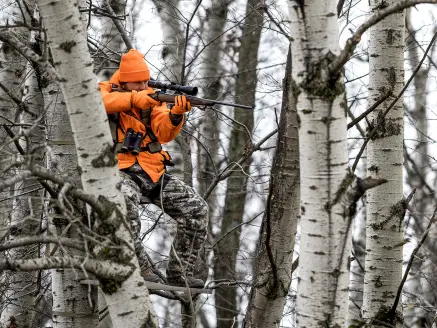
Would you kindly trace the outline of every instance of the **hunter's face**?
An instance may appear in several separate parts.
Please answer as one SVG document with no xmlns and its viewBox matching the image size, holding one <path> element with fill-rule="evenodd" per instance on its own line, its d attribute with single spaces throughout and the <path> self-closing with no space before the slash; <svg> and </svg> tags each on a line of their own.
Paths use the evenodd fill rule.
<svg viewBox="0 0 437 328">
<path fill-rule="evenodd" d="M 128 91 L 133 91 L 133 90 L 137 91 L 146 90 L 148 87 L 148 81 L 139 81 L 137 82 L 128 82 L 124 83 L 123 88 Z"/>
</svg>

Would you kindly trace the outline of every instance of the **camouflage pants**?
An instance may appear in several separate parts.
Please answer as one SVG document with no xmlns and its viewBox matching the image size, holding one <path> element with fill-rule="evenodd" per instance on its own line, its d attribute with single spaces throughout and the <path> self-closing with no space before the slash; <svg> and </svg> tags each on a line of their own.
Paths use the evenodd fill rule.
<svg viewBox="0 0 437 328">
<path fill-rule="evenodd" d="M 148 196 L 154 204 L 161 208 L 161 197 L 163 206 L 164 212 L 175 220 L 177 224 L 177 231 L 170 254 L 169 264 L 167 270 L 167 277 L 174 277 L 184 275 L 193 276 L 194 266 L 197 258 L 206 238 L 208 209 L 207 204 L 195 190 L 174 176 L 167 174 L 166 173 L 159 183 L 153 183 L 147 174 L 136 164 L 131 167 L 120 172 L 121 176 L 122 185 L 121 189 L 125 196 L 128 214 L 134 239 L 136 253 L 142 269 L 147 269 L 150 265 L 147 259 L 146 252 L 140 238 L 141 222 L 139 215 L 140 195 Z M 161 194 L 161 183 L 164 183 L 162 190 Z"/>
</svg>

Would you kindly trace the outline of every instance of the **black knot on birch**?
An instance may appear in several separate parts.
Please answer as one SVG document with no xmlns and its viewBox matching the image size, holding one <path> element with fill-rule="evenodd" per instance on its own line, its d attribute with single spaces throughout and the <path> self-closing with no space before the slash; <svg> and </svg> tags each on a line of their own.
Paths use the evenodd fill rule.
<svg viewBox="0 0 437 328">
<path fill-rule="evenodd" d="M 299 87 L 315 97 L 330 101 L 332 101 L 345 92 L 345 87 L 343 81 L 341 72 L 331 72 L 329 69 L 329 65 L 333 62 L 336 57 L 333 53 L 329 52 L 317 62 L 309 65 L 307 74 L 303 80 L 299 85 Z"/>
<path fill-rule="evenodd" d="M 95 158 L 91 161 L 91 165 L 95 168 L 106 167 L 112 167 L 116 165 L 117 165 L 117 160 L 114 152 L 112 146 L 108 144 L 104 144 L 104 146 L 101 153 Z"/>
</svg>

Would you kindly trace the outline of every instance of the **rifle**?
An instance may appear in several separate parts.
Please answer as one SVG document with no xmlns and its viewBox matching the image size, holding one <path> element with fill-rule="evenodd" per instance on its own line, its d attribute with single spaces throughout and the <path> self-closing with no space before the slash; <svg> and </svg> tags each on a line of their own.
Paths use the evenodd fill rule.
<svg viewBox="0 0 437 328">
<path fill-rule="evenodd" d="M 162 90 L 149 95 L 152 98 L 161 102 L 173 103 L 176 96 L 181 94 L 185 95 L 187 99 L 191 104 L 193 106 L 212 106 L 216 104 L 235 107 L 247 109 L 254 109 L 250 106 L 213 100 L 196 97 L 198 90 L 198 88 L 194 86 L 187 86 L 179 85 L 172 83 L 166 83 L 153 80 L 149 80 L 149 87 L 156 88 Z M 167 90 L 171 90 L 175 92 L 173 94 L 167 93 Z"/>
</svg>

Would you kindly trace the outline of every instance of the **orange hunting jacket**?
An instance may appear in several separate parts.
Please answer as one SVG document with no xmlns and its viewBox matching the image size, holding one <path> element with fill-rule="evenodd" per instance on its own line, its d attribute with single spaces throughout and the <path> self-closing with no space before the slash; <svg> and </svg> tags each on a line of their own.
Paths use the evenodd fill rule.
<svg viewBox="0 0 437 328">
<path fill-rule="evenodd" d="M 123 142 L 125 133 L 130 127 L 136 132 L 141 132 L 146 136 L 142 142 L 141 146 L 144 147 L 152 141 L 146 133 L 146 128 L 141 119 L 141 109 L 135 107 L 131 107 L 131 93 L 112 91 L 112 83 L 120 86 L 118 69 L 109 81 L 99 82 L 100 91 L 107 113 L 109 114 L 119 112 L 119 127 L 117 131 L 118 142 Z M 129 167 L 137 162 L 150 177 L 154 182 L 158 181 L 165 171 L 164 160 L 171 160 L 169 155 L 166 151 L 162 150 L 153 154 L 146 151 L 142 151 L 136 156 L 129 153 L 118 153 L 117 157 L 119 169 L 124 169 Z M 170 110 L 167 107 L 165 102 L 160 105 L 153 106 L 151 111 L 150 120 L 150 125 L 153 132 L 161 144 L 165 144 L 174 139 L 178 135 L 182 128 L 183 120 L 176 126 L 172 124 L 169 114 Z M 147 91 L 154 93 L 153 89 L 149 87 Z"/>
</svg>

